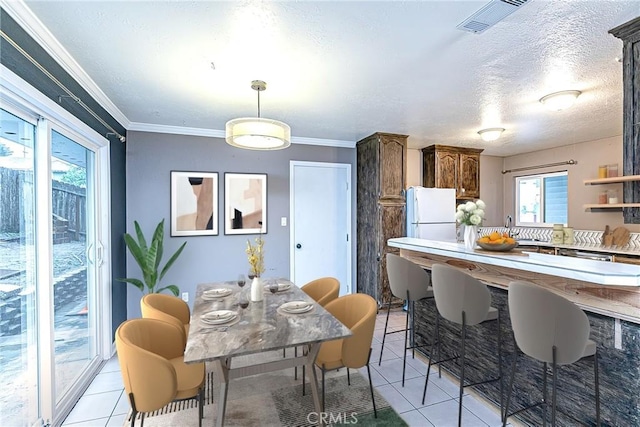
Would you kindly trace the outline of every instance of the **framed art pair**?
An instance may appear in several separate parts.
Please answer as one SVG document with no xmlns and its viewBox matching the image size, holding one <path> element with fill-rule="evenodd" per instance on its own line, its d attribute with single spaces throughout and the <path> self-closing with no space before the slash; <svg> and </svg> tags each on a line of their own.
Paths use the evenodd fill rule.
<svg viewBox="0 0 640 427">
<path fill-rule="evenodd" d="M 171 171 L 171 236 L 209 236 L 218 235 L 219 199 L 218 173 L 210 172 Z M 267 174 L 258 174 L 224 173 L 224 234 L 228 235 L 243 234 L 265 234 L 267 230 Z"/>
</svg>

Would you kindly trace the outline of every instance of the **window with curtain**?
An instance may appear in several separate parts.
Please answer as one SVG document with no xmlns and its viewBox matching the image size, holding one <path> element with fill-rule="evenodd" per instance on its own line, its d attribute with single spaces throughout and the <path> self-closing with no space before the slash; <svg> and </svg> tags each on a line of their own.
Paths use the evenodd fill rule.
<svg viewBox="0 0 640 427">
<path fill-rule="evenodd" d="M 515 178 L 516 195 L 515 202 L 516 226 L 551 226 L 555 223 L 567 224 L 567 217 L 568 175 L 567 171 L 524 176 Z"/>
</svg>

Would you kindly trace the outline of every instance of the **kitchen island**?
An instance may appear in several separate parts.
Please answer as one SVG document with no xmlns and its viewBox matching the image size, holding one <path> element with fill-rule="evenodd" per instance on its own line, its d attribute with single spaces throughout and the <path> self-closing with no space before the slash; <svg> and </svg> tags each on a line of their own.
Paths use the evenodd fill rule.
<svg viewBox="0 0 640 427">
<path fill-rule="evenodd" d="M 640 266 L 539 254 L 530 254 L 519 250 L 506 253 L 464 249 L 464 244 L 408 238 L 397 238 L 388 240 L 389 246 L 400 249 L 400 254 L 429 270 L 434 263 L 444 263 L 463 270 L 487 284 L 492 294 L 492 305 L 501 311 L 504 342 L 503 366 L 508 373 L 514 348 L 507 304 L 508 286 L 512 280 L 526 280 L 559 294 L 579 305 L 587 313 L 591 326 L 591 339 L 598 343 L 602 414 L 602 425 L 635 426 L 640 425 Z M 595 421 L 592 362 L 588 361 L 562 367 L 559 371 L 559 409 L 578 419 L 560 416 L 558 425 L 595 425 Z M 469 380 L 478 381 L 496 372 L 497 356 L 495 349 L 496 326 L 472 328 L 469 344 L 473 351 L 469 352 L 469 363 L 479 368 Z M 516 379 L 515 410 L 541 398 L 542 364 L 523 356 L 520 360 Z M 435 306 L 432 300 L 427 300 L 416 304 L 416 327 L 418 344 L 427 344 L 433 333 Z M 454 354 L 460 331 L 458 326 L 441 320 L 443 348 L 443 356 Z M 475 388 L 491 401 L 499 402 L 499 385 L 488 383 Z M 542 409 L 537 408 L 522 414 L 522 421 L 534 425 L 541 425 Z M 454 362 L 444 366 L 457 376 L 458 367 Z"/>
</svg>

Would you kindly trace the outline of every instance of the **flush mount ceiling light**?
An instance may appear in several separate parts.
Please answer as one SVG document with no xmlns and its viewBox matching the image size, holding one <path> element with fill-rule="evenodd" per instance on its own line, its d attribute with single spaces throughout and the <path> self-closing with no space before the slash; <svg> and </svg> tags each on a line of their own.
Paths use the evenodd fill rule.
<svg viewBox="0 0 640 427">
<path fill-rule="evenodd" d="M 504 131 L 506 129 L 502 128 L 489 128 L 478 131 L 478 133 L 484 141 L 493 141 L 498 139 Z"/>
<path fill-rule="evenodd" d="M 568 108 L 573 105 L 577 98 L 581 93 L 581 91 L 575 90 L 566 90 L 549 94 L 543 97 L 539 100 L 542 104 L 550 110 L 555 111 L 559 111 Z"/>
<path fill-rule="evenodd" d="M 239 118 L 230 120 L 226 124 L 225 138 L 227 143 L 235 147 L 256 150 L 274 150 L 288 148 L 290 145 L 291 134 L 289 125 L 279 121 L 260 117 L 260 92 L 266 90 L 266 85 L 265 81 L 253 80 L 250 87 L 258 92 L 258 118 Z"/>
</svg>

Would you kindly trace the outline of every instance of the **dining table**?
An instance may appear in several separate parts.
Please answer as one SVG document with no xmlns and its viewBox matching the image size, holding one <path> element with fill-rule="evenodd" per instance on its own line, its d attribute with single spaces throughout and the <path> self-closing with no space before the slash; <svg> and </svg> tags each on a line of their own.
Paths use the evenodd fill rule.
<svg viewBox="0 0 640 427">
<path fill-rule="evenodd" d="M 323 412 L 319 396 L 316 372 L 314 368 L 316 357 L 323 342 L 352 336 L 350 330 L 297 286 L 287 279 L 261 279 L 265 287 L 262 301 L 252 302 L 243 310 L 239 304 L 241 300 L 250 299 L 250 284 L 242 288 L 234 281 L 198 284 L 184 356 L 185 363 L 212 362 L 219 381 L 219 395 L 216 426 L 223 426 L 230 380 L 304 365 L 310 376 L 310 383 L 315 410 L 319 414 Z M 247 355 L 291 348 L 302 347 L 305 351 L 277 360 L 256 363 L 233 368 L 232 359 Z M 267 289 L 271 286 L 278 286 L 274 294 Z M 318 417 L 319 423 L 323 417 Z"/>
</svg>

